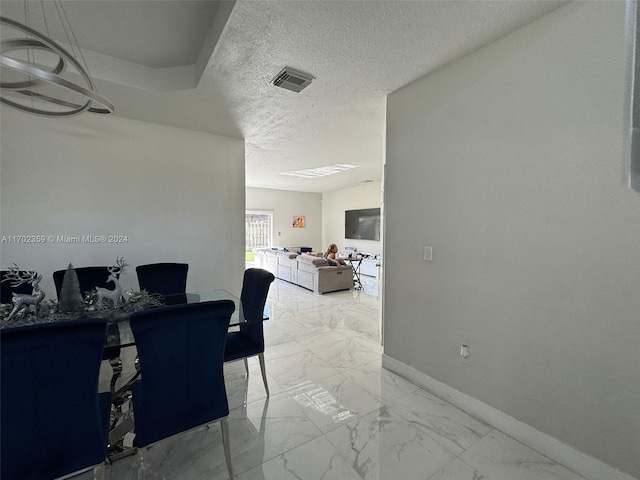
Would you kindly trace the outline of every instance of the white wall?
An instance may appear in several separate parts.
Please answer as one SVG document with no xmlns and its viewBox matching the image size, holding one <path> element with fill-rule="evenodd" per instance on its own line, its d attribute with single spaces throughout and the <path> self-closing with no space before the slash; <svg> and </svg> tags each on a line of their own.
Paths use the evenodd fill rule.
<svg viewBox="0 0 640 480">
<path fill-rule="evenodd" d="M 621 183 L 624 64 L 624 2 L 573 2 L 554 13 L 388 96 L 387 141 L 385 269 L 385 353 L 464 393 L 470 395 L 625 472 L 640 478 L 640 334 L 640 196 Z M 458 354 L 462 343 L 470 345 L 471 361 L 463 364 Z M 425 245 L 433 247 L 433 262 L 420 260 Z"/>
<path fill-rule="evenodd" d="M 382 252 L 381 241 L 345 239 L 345 211 L 350 210 L 382 207 L 381 182 L 375 182 L 366 185 L 322 193 L 322 215 L 323 219 L 322 242 L 322 250 L 326 251 L 329 244 L 336 243 L 341 251 L 346 247 L 356 247 L 358 251 L 368 253 L 377 254 Z"/>
<path fill-rule="evenodd" d="M 187 262 L 190 266 L 187 288 L 192 291 L 222 287 L 239 294 L 244 266 L 244 141 L 112 116 L 106 117 L 88 114 L 70 119 L 46 119 L 3 108 L 0 112 L 1 236 L 24 235 L 65 236 L 88 235 L 124 235 L 129 241 L 118 244 L 67 244 L 48 241 L 44 244 L 1 243 L 1 265 L 4 270 L 14 262 L 24 269 L 33 269 L 43 274 L 42 286 L 50 298 L 56 298 L 51 272 L 65 268 L 70 261 L 76 266 L 109 265 L 122 255 L 131 266 L 123 281 L 124 288 L 137 288 L 135 265 L 166 261 Z"/>
<path fill-rule="evenodd" d="M 261 210 L 273 212 L 274 232 L 273 246 L 290 246 L 311 247 L 315 250 L 321 249 L 322 219 L 321 194 L 256 188 L 246 188 L 246 210 Z M 294 216 L 305 216 L 305 228 L 293 228 L 292 222 Z"/>
</svg>

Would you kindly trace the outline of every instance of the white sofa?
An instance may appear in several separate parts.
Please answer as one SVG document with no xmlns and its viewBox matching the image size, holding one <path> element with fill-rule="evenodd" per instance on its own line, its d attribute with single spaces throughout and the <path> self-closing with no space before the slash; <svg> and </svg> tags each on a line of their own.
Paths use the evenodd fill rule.
<svg viewBox="0 0 640 480">
<path fill-rule="evenodd" d="M 296 257 L 298 257 L 298 253 L 284 252 L 278 252 L 276 255 L 276 270 L 274 274 L 276 277 L 289 282 L 297 283 L 297 266 Z"/>
<path fill-rule="evenodd" d="M 278 278 L 310 290 L 317 294 L 326 293 L 353 288 L 353 269 L 351 265 L 339 266 L 330 266 L 324 258 L 309 254 L 297 255 L 298 247 L 287 247 L 288 252 L 283 249 L 255 249 L 255 265 L 271 272 Z"/>
<path fill-rule="evenodd" d="M 318 294 L 350 289 L 354 287 L 353 276 L 353 269 L 351 265 L 339 266 L 330 266 L 324 258 L 304 254 L 296 256 L 297 270 L 297 280 L 296 284 L 313 291 Z"/>
</svg>

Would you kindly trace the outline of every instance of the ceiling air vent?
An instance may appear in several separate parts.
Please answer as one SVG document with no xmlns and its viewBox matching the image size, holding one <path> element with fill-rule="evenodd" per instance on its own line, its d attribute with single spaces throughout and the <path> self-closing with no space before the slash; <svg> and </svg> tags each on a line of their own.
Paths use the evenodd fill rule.
<svg viewBox="0 0 640 480">
<path fill-rule="evenodd" d="M 275 86 L 296 92 L 299 92 L 309 85 L 315 77 L 311 76 L 311 75 L 289 67 L 286 67 L 270 82 Z"/>
</svg>

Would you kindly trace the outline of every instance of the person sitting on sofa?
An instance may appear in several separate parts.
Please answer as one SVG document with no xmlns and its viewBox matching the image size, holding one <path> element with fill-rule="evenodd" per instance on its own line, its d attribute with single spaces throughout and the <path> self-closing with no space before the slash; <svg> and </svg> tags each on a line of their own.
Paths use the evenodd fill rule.
<svg viewBox="0 0 640 480">
<path fill-rule="evenodd" d="M 336 258 L 336 254 L 338 251 L 337 244 L 330 244 L 326 252 L 325 251 L 324 257 L 330 265 L 334 265 L 338 266 L 347 264 L 344 261 Z"/>
</svg>

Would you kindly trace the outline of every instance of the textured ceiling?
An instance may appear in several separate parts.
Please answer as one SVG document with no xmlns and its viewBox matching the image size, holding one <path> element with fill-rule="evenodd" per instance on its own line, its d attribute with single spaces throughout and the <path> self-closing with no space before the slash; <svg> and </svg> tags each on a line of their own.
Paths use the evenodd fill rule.
<svg viewBox="0 0 640 480">
<path fill-rule="evenodd" d="M 246 139 L 246 177 L 248 186 L 318 192 L 356 186 L 367 180 L 380 181 L 383 161 L 386 95 L 450 62 L 469 53 L 554 10 L 566 2 L 521 0 L 501 1 L 320 1 L 245 1 L 229 2 L 84 0 L 63 2 L 81 46 L 102 55 L 86 54 L 100 92 L 116 104 L 116 115 Z M 286 65 L 312 74 L 317 79 L 300 94 L 276 88 L 268 83 Z M 319 179 L 303 179 L 286 176 L 280 172 L 326 166 L 341 163 L 357 165 L 355 169 Z M 2 15 L 7 15 L 12 0 L 2 0 Z"/>
</svg>

